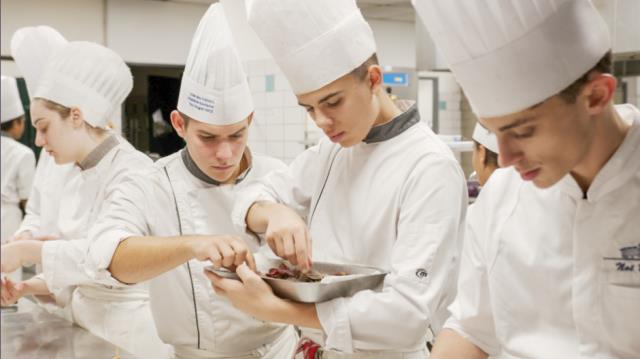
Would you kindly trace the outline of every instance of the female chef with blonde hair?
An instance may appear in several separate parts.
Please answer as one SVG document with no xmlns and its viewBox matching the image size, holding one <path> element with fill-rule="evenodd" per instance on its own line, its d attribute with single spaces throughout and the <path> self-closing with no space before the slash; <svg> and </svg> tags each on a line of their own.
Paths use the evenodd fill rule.
<svg viewBox="0 0 640 359">
<path fill-rule="evenodd" d="M 133 82 L 129 68 L 115 52 L 91 42 L 70 42 L 53 53 L 35 87 L 31 109 L 31 121 L 36 130 L 36 143 L 51 155 L 57 164 L 73 164 L 73 171 L 69 173 L 58 190 L 60 194 L 60 206 L 57 215 L 57 225 L 61 240 L 40 241 L 34 240 L 21 240 L 2 247 L 2 271 L 7 272 L 25 263 L 42 263 L 42 275 L 17 284 L 2 280 L 2 305 L 10 304 L 23 295 L 54 293 L 57 303 L 69 305 L 74 322 L 95 334 L 139 356 L 158 358 L 167 357 L 167 347 L 158 338 L 149 307 L 148 291 L 146 287 L 112 288 L 89 283 L 87 274 L 82 268 L 90 238 L 86 235 L 89 229 L 107 206 L 110 196 L 123 178 L 151 165 L 151 160 L 122 139 L 105 128 L 132 88 Z M 19 55 L 22 48 L 28 48 L 29 36 L 12 42 L 12 51 L 21 70 L 29 59 Z"/>
</svg>

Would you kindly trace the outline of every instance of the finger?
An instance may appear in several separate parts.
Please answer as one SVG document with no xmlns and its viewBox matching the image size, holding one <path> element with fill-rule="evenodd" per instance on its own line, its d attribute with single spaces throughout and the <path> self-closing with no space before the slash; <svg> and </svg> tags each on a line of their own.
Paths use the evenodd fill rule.
<svg viewBox="0 0 640 359">
<path fill-rule="evenodd" d="M 294 265 L 298 265 L 298 261 L 296 255 L 296 250 L 297 250 L 295 242 L 294 236 L 290 234 L 287 234 L 287 235 L 283 237 L 283 241 L 284 255 L 285 258 Z"/>
<path fill-rule="evenodd" d="M 205 270 L 204 273 L 210 281 L 213 288 L 217 295 L 224 295 L 227 293 L 224 289 L 219 283 L 223 278 L 211 272 Z"/>
<path fill-rule="evenodd" d="M 307 245 L 308 241 L 306 235 L 306 230 L 300 229 L 295 231 L 293 235 L 293 240 L 295 244 L 295 258 L 300 268 L 304 273 L 310 269 L 309 265 Z"/>
<path fill-rule="evenodd" d="M 245 259 L 247 264 L 252 271 L 257 272 L 257 267 L 255 259 L 252 253 L 249 251 Z"/>
<path fill-rule="evenodd" d="M 212 245 L 211 247 L 207 249 L 207 256 L 208 258 L 212 263 L 214 267 L 218 268 L 222 266 L 222 257 L 218 249 L 217 245 Z"/>
<path fill-rule="evenodd" d="M 266 239 L 267 244 L 272 251 L 273 253 L 277 255 L 277 251 L 275 241 L 275 237 L 271 235 L 269 235 Z"/>
<path fill-rule="evenodd" d="M 251 281 L 260 280 L 262 279 L 246 265 L 244 263 L 236 269 L 236 273 L 239 277 L 243 283 L 247 283 Z"/>
<path fill-rule="evenodd" d="M 232 241 L 231 240 L 230 245 L 235 254 L 233 265 L 238 266 L 244 262 L 248 252 L 249 252 L 247 247 L 244 242 L 241 241 L 243 240 L 236 239 Z"/>
<path fill-rule="evenodd" d="M 233 266 L 235 259 L 235 253 L 230 244 L 227 240 L 217 243 L 218 250 L 222 257 L 222 266 L 228 268 Z"/>
<path fill-rule="evenodd" d="M 281 237 L 276 237 L 278 238 L 274 238 L 275 248 L 276 246 L 275 254 L 280 257 L 285 258 L 285 253 L 284 249 L 283 240 Z"/>
<path fill-rule="evenodd" d="M 305 227 L 305 233 L 307 240 L 307 247 L 309 260 L 311 260 L 312 256 L 313 249 L 310 231 L 309 231 L 308 227 Z"/>
</svg>

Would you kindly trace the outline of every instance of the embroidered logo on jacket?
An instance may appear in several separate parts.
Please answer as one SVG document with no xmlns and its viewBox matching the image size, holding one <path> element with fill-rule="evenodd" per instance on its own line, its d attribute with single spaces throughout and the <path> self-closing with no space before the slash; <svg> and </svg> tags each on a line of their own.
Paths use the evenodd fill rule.
<svg viewBox="0 0 640 359">
<path fill-rule="evenodd" d="M 615 269 L 619 272 L 640 272 L 640 244 L 634 246 L 629 246 L 623 247 L 619 249 L 620 253 L 620 257 L 605 257 L 602 259 L 609 261 L 615 261 Z"/>
</svg>

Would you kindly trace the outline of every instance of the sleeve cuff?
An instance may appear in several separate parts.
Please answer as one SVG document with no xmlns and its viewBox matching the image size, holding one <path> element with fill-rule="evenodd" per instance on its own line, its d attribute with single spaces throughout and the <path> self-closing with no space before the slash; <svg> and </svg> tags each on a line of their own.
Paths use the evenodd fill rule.
<svg viewBox="0 0 640 359">
<path fill-rule="evenodd" d="M 348 312 L 348 298 L 337 298 L 329 301 L 316 304 L 316 309 L 319 320 L 326 336 L 325 343 L 325 347 L 331 350 L 335 350 L 347 353 L 353 353 L 353 343 Z"/>
<path fill-rule="evenodd" d="M 119 229 L 110 232 L 106 235 L 102 234 L 101 237 L 109 238 L 109 240 L 99 240 L 93 243 L 89 249 L 86 262 L 83 269 L 91 279 L 100 284 L 108 286 L 121 287 L 128 287 L 136 285 L 121 282 L 114 278 L 109 271 L 109 267 L 113 258 L 113 256 L 119 244 L 124 240 L 130 237 L 142 235 L 140 234 L 135 234 L 125 230 Z"/>
<path fill-rule="evenodd" d="M 231 215 L 232 222 L 235 229 L 241 233 L 245 233 L 255 237 L 262 245 L 262 240 L 258 234 L 253 232 L 247 228 L 246 219 L 250 207 L 255 203 L 261 201 L 275 201 L 267 195 L 261 194 L 255 190 L 247 190 L 243 195 L 239 195 L 233 208 Z"/>
<path fill-rule="evenodd" d="M 46 241 L 43 243 L 41 256 L 42 270 L 42 274 L 40 278 L 44 280 L 50 292 L 54 293 L 59 292 L 61 288 L 56 285 L 55 281 L 56 267 L 56 263 L 59 262 L 58 257 L 59 250 L 62 242 L 55 240 L 57 241 Z"/>
</svg>

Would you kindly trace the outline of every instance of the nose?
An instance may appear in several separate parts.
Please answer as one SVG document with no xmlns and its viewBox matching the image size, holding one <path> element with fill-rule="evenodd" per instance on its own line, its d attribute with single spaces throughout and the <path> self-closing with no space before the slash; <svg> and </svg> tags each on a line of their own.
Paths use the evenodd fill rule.
<svg viewBox="0 0 640 359">
<path fill-rule="evenodd" d="M 46 143 L 44 136 L 41 132 L 36 130 L 36 132 L 35 145 L 39 147 L 43 147 Z"/>
<path fill-rule="evenodd" d="M 520 161 L 523 157 L 522 151 L 516 146 L 513 143 L 510 139 L 503 137 L 498 137 L 499 152 L 498 159 L 498 163 L 500 167 L 506 167 L 514 165 Z"/>
<path fill-rule="evenodd" d="M 231 146 L 232 145 L 227 142 L 223 142 L 218 145 L 218 146 L 216 150 L 216 157 L 219 161 L 224 162 L 228 160 L 232 157 L 232 150 Z"/>
<path fill-rule="evenodd" d="M 314 117 L 314 120 L 317 126 L 326 132 L 327 130 L 331 130 L 333 126 L 333 120 L 325 114 L 324 113 L 323 111 L 317 110 Z"/>
</svg>

